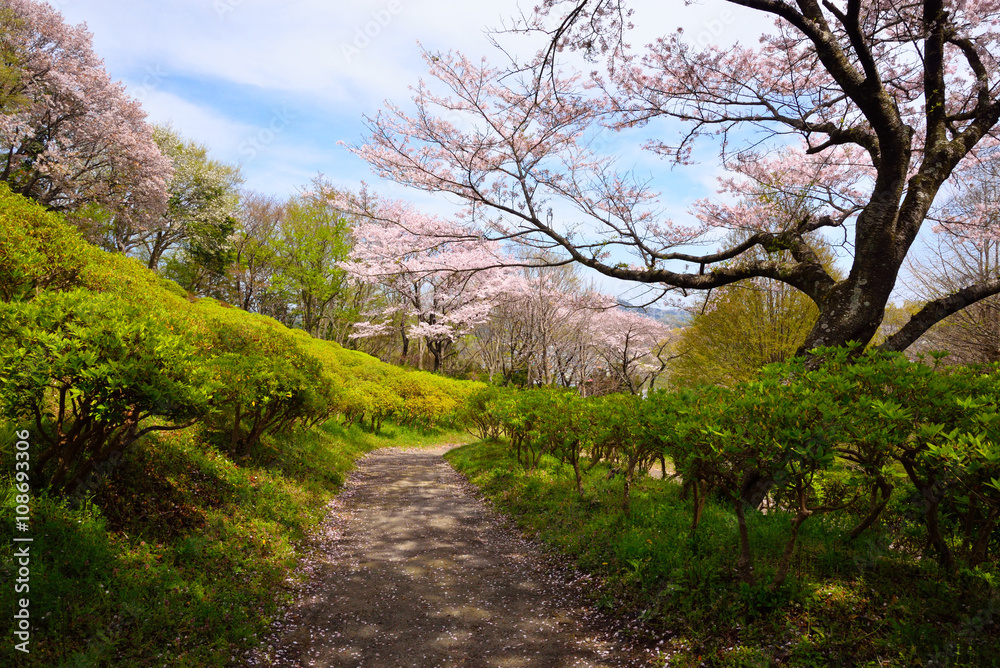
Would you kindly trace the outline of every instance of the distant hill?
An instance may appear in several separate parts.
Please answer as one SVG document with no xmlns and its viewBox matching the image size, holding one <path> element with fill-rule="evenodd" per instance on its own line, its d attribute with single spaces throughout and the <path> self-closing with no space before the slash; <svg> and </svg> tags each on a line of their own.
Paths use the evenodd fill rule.
<svg viewBox="0 0 1000 668">
<path fill-rule="evenodd" d="M 692 314 L 682 309 L 673 307 L 666 308 L 648 307 L 636 307 L 624 300 L 618 300 L 619 307 L 625 309 L 633 310 L 673 328 L 682 328 L 687 326 L 693 317 Z"/>
</svg>

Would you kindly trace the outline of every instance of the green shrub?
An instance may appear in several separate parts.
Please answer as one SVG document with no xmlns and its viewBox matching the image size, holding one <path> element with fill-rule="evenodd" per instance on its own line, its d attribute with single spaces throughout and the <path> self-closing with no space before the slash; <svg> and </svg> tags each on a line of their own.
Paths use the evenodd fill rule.
<svg viewBox="0 0 1000 668">
<path fill-rule="evenodd" d="M 506 434 L 511 451 L 526 470 L 534 470 L 545 455 L 553 455 L 576 470 L 576 487 L 583 493 L 578 464 L 584 452 L 593 466 L 602 461 L 615 465 L 609 475 L 621 474 L 624 510 L 628 513 L 630 490 L 637 472 L 646 471 L 658 457 L 669 457 L 692 499 L 691 534 L 695 535 L 709 495 L 725 498 L 733 513 L 739 541 L 737 568 L 748 585 L 755 579 L 747 518 L 766 500 L 772 509 L 792 516 L 770 587 L 774 592 L 784 584 L 803 523 L 819 514 L 849 515 L 854 525 L 848 535 L 852 541 L 876 524 L 898 485 L 908 485 L 923 521 L 906 520 L 913 531 L 923 531 L 943 567 L 954 574 L 960 562 L 971 569 L 989 560 L 1000 547 L 1000 386 L 996 367 L 977 369 L 941 369 L 894 354 L 872 352 L 861 355 L 854 348 L 815 350 L 824 362 L 812 369 L 801 358 L 766 368 L 757 380 L 726 388 L 714 386 L 655 392 L 645 399 L 622 395 L 582 399 L 573 393 L 542 388 L 518 391 L 488 389 L 474 395 L 466 410 L 478 412 L 468 417 L 482 436 Z"/>
<path fill-rule="evenodd" d="M 127 447 L 149 432 L 183 427 L 204 413 L 207 400 L 203 374 L 191 345 L 171 331 L 164 319 L 113 297 L 75 289 L 66 293 L 44 292 L 30 302 L 0 303 L 0 409 L 5 415 L 34 422 L 37 436 L 45 446 L 34 459 L 35 470 L 47 470 L 48 486 L 65 491 L 75 490 L 96 469 L 117 459 Z"/>
<path fill-rule="evenodd" d="M 44 289 L 63 289 L 77 284 L 79 274 L 95 250 L 84 241 L 76 230 L 64 222 L 60 216 L 49 212 L 35 202 L 11 193 L 6 183 L 0 183 L 0 298 L 4 301 L 29 299 Z"/>
<path fill-rule="evenodd" d="M 477 385 L 397 368 L 371 357 L 287 328 L 272 319 L 226 307 L 211 299 L 189 299 L 182 289 L 128 258 L 91 247 L 60 217 L 0 186 L 0 298 L 3 302 L 4 405 L 9 412 L 44 424 L 51 442 L 41 461 L 52 466 L 50 484 L 65 490 L 78 485 L 94 467 L 118 457 L 124 448 L 152 429 L 169 429 L 198 417 L 234 455 L 246 456 L 265 434 L 292 428 L 296 424 L 315 426 L 339 414 L 350 424 L 367 420 L 377 433 L 387 419 L 425 428 L 454 423 L 460 405 Z"/>
<path fill-rule="evenodd" d="M 486 385 L 469 396 L 462 408 L 459 418 L 464 422 L 471 433 L 481 440 L 495 440 L 501 437 L 502 431 L 502 426 L 493 404 L 500 397 L 501 389 L 492 385 Z"/>
<path fill-rule="evenodd" d="M 213 300 L 204 299 L 189 307 L 190 315 L 201 321 L 190 325 L 191 329 L 199 328 L 198 346 L 204 368 L 212 382 L 212 410 L 205 419 L 209 428 L 222 436 L 233 454 L 244 457 L 264 434 L 290 427 L 296 420 L 304 420 L 322 410 L 321 367 L 319 360 L 304 351 L 290 331 L 264 318 L 221 306 Z"/>
</svg>

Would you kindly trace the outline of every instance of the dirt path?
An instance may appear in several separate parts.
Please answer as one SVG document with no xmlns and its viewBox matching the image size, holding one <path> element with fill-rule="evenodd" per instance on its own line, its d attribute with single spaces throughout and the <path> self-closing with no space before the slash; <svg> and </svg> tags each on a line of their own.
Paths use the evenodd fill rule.
<svg viewBox="0 0 1000 668">
<path fill-rule="evenodd" d="M 580 586 L 586 586 L 586 578 L 554 566 L 475 498 L 467 482 L 442 459 L 440 450 L 381 450 L 362 459 L 334 504 L 305 569 L 309 579 L 270 642 L 270 651 L 250 662 L 257 665 L 291 666 L 414 667 L 600 667 L 640 665 L 611 644 L 579 599 Z"/>
</svg>

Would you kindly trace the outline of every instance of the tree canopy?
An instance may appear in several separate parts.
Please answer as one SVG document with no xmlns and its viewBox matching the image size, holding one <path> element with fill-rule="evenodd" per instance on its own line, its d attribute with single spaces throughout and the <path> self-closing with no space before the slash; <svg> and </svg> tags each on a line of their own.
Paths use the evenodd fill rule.
<svg viewBox="0 0 1000 668">
<path fill-rule="evenodd" d="M 243 183 L 239 168 L 208 158 L 208 147 L 184 139 L 170 126 L 156 126 L 153 137 L 161 151 L 172 163 L 173 173 L 168 185 L 169 201 L 161 222 L 152 230 L 137 234 L 133 243 L 142 243 L 149 268 L 156 269 L 165 253 L 177 246 L 182 246 L 188 254 L 217 254 L 232 226 L 232 219 L 239 204 L 238 188 Z M 134 234 L 138 231 L 128 230 Z"/>
<path fill-rule="evenodd" d="M 548 0 L 520 28 L 545 35 L 546 45 L 532 61 L 495 68 L 454 53 L 425 54 L 434 81 L 416 86 L 414 113 L 392 104 L 369 120 L 370 137 L 353 150 L 371 164 L 379 175 L 419 189 L 454 194 L 468 205 L 467 216 L 486 237 L 549 250 L 608 276 L 675 290 L 706 290 L 753 278 L 775 279 L 798 289 L 814 301 L 820 313 L 802 348 L 870 341 L 877 332 L 901 268 L 943 185 L 993 143 L 1000 112 L 1000 74 L 994 54 L 1000 52 L 1000 7 L 996 3 L 929 0 L 901 4 L 875 1 L 731 0 L 735 4 L 773 16 L 776 26 L 753 47 L 695 46 L 678 31 L 637 52 L 623 42 L 630 10 L 624 0 Z M 729 172 L 720 200 L 694 203 L 695 223 L 666 220 L 648 183 L 616 169 L 613 159 L 591 150 L 595 132 L 649 126 L 667 118 L 687 127 L 676 140 L 655 139 L 646 147 L 681 164 L 690 161 L 694 144 L 710 134 L 722 135 L 721 160 Z M 901 351 L 942 318 L 1000 291 L 1000 277 L 972 281 L 927 303 L 880 346 Z M 806 241 L 819 230 L 838 235 L 853 260 L 846 277 L 834 276 Z M 607 58 L 606 70 L 587 79 L 566 70 L 559 58 L 565 48 Z M 719 238 L 719 229 L 743 231 L 738 243 L 718 245 L 711 253 L 692 252 L 690 244 Z M 752 144 L 744 143 L 748 130 L 756 131 Z"/>
<path fill-rule="evenodd" d="M 0 180 L 8 183 L 12 191 L 29 197 L 56 211 L 77 211 L 91 206 L 127 226 L 144 229 L 154 224 L 167 203 L 166 185 L 171 175 L 170 161 L 159 151 L 140 104 L 125 93 L 123 84 L 111 80 L 92 48 L 90 35 L 83 26 L 69 26 L 49 4 L 27 0 L 9 0 L 0 7 L 4 31 L 4 65 L 0 73 Z"/>
</svg>

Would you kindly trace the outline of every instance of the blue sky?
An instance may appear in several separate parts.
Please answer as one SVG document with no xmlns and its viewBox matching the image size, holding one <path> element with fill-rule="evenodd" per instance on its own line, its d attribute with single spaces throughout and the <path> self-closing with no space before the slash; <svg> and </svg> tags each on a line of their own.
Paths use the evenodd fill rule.
<svg viewBox="0 0 1000 668">
<path fill-rule="evenodd" d="M 386 99 L 405 104 L 411 96 L 408 88 L 426 73 L 417 41 L 430 50 L 455 49 L 502 64 L 503 55 L 491 47 L 484 31 L 519 13 L 518 3 L 508 0 L 480 3 L 467 0 L 382 0 L 351 2 L 236 0 L 174 0 L 165 3 L 118 0 L 60 0 L 53 3 L 69 23 L 86 23 L 112 77 L 123 81 L 132 95 L 140 99 L 152 122 L 171 122 L 182 135 L 206 144 L 217 159 L 241 163 L 249 187 L 277 195 L 290 194 L 320 171 L 349 188 L 363 180 L 378 183 L 365 164 L 348 153 L 337 141 L 358 142 L 364 134 L 363 114 L 374 115 Z M 639 44 L 684 25 L 691 35 L 722 41 L 755 40 L 768 21 L 736 16 L 720 2 L 686 8 L 681 2 L 636 2 L 638 30 L 632 41 Z M 711 192 L 715 164 L 695 168 L 690 176 L 674 171 L 664 183 L 678 182 L 684 192 L 672 193 L 688 201 Z M 668 172 L 669 167 L 636 153 L 634 164 L 649 164 L 649 170 Z M 539 44 L 522 40 L 508 43 L 514 52 L 532 52 Z M 635 142 L 617 148 L 631 154 Z M 699 186 L 708 188 L 698 194 L 689 192 Z"/>
<path fill-rule="evenodd" d="M 56 0 L 52 3 L 70 24 L 86 23 L 111 76 L 124 82 L 130 93 L 141 101 L 153 123 L 169 122 L 184 136 L 207 145 L 214 158 L 240 164 L 248 187 L 277 196 L 289 196 L 321 172 L 342 188 L 356 189 L 364 179 L 382 194 L 412 200 L 431 212 L 448 213 L 455 206 L 439 198 L 382 181 L 337 142 L 359 143 L 364 135 L 363 115 L 375 115 L 387 99 L 406 107 L 412 86 L 426 73 L 419 45 L 431 51 L 452 49 L 502 65 L 504 56 L 491 46 L 486 32 L 521 12 L 514 0 L 365 0 L 357 2 L 309 0 L 172 0 L 166 3 L 123 0 Z M 689 6 L 679 1 L 643 0 L 634 3 L 636 28 L 629 41 L 638 46 L 682 27 L 692 41 L 753 44 L 772 23 L 764 16 L 710 0 Z M 637 137 L 611 137 L 607 145 L 625 167 L 633 167 L 663 192 L 662 203 L 666 215 L 683 222 L 691 201 L 713 194 L 719 171 L 715 146 L 706 146 L 697 165 L 679 170 L 640 150 Z M 504 42 L 510 51 L 527 55 L 540 45 L 523 39 Z M 674 131 L 654 126 L 650 130 L 668 136 Z M 536 0 L 528 0 L 521 5 L 528 12 Z"/>
</svg>

